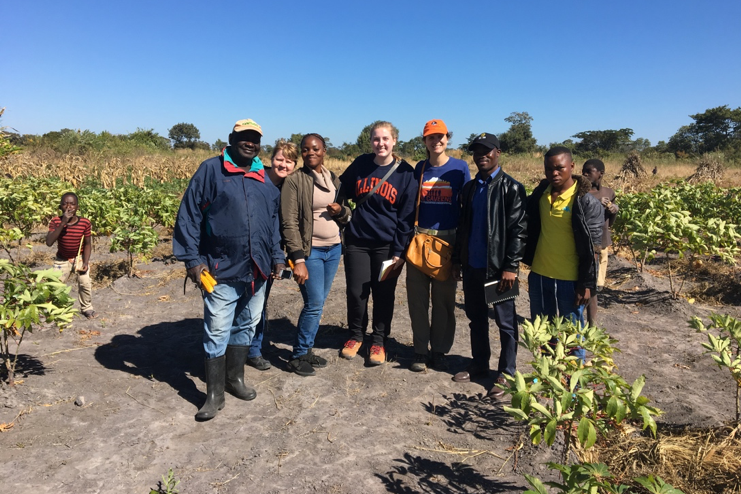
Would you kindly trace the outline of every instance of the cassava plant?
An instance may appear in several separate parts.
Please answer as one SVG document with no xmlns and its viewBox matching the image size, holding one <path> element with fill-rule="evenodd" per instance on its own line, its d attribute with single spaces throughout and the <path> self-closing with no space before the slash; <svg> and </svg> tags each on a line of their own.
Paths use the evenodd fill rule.
<svg viewBox="0 0 741 494">
<path fill-rule="evenodd" d="M 72 308 L 75 301 L 69 296 L 70 288 L 59 280 L 61 272 L 52 269 L 33 271 L 23 264 L 14 264 L 7 260 L 0 258 L 0 282 L 2 289 L 0 296 L 0 356 L 4 362 L 4 369 L 9 383 L 13 385 L 19 350 L 26 332 L 32 332 L 34 328 L 43 322 L 52 323 L 61 329 L 68 325 L 78 311 Z"/>
<path fill-rule="evenodd" d="M 622 484 L 615 484 L 611 481 L 613 477 L 604 463 L 588 463 L 569 465 L 565 465 L 549 462 L 548 467 L 553 470 L 558 470 L 562 477 L 562 482 L 544 482 L 533 476 L 525 474 L 526 479 L 532 489 L 526 491 L 522 494 L 549 494 L 546 485 L 555 489 L 554 493 L 567 494 L 627 494 L 635 491 L 631 490 L 631 486 Z M 648 476 L 635 478 L 634 481 L 639 484 L 651 494 L 685 494 L 681 491 L 664 482 L 661 477 Z"/>
<path fill-rule="evenodd" d="M 113 252 L 125 250 L 128 256 L 128 275 L 132 277 L 134 265 L 134 255 L 139 254 L 148 255 L 158 243 L 159 237 L 157 233 L 150 224 L 150 220 L 142 211 L 135 208 L 131 209 L 125 206 L 118 208 L 119 225 L 112 233 L 110 251 Z"/>
<path fill-rule="evenodd" d="M 695 315 L 689 322 L 690 326 L 698 332 L 706 333 L 707 341 L 701 345 L 708 351 L 704 353 L 710 353 L 712 358 L 721 369 L 726 368 L 730 373 L 736 384 L 735 389 L 735 418 L 736 424 L 741 424 L 741 321 L 728 315 L 710 314 L 710 325 L 705 326 L 700 318 Z"/>
<path fill-rule="evenodd" d="M 687 256 L 713 256 L 729 264 L 734 264 L 739 252 L 738 241 L 740 237 L 735 229 L 741 208 L 741 200 L 730 190 L 721 189 L 711 184 L 696 186 L 685 184 L 661 184 L 649 192 L 623 195 L 620 199 L 621 212 L 614 225 L 616 244 L 629 248 L 637 269 L 641 271 L 647 262 L 652 260 L 662 251 L 669 274 L 670 288 L 673 297 L 678 298 L 685 280 L 676 281 L 676 262 L 673 257 L 681 259 Z"/>
<path fill-rule="evenodd" d="M 648 405 L 649 399 L 640 394 L 646 381 L 642 375 L 631 386 L 614 371 L 612 355 L 616 350 L 613 339 L 601 328 L 582 325 L 560 317 L 554 319 L 537 317 L 534 322 L 525 321 L 520 344 L 533 354 L 532 372 L 524 374 L 517 371 L 514 377 L 506 376 L 508 383 L 504 391 L 512 396 L 511 406 L 503 408 L 515 419 L 527 422 L 530 426 L 530 439 L 535 445 L 544 440 L 549 447 L 554 444 L 558 428 L 564 431 L 563 463 L 566 463 L 574 438 L 587 450 L 595 444 L 598 432 L 603 435 L 626 419 L 639 421 L 655 435 L 656 424 L 653 418 L 662 412 Z M 593 355 L 589 365 L 585 367 L 573 353 L 580 346 Z"/>
</svg>

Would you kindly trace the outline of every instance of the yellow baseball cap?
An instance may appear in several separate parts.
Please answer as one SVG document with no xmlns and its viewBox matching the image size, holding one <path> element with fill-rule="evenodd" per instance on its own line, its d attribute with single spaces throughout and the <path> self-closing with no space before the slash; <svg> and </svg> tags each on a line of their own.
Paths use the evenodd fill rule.
<svg viewBox="0 0 741 494">
<path fill-rule="evenodd" d="M 250 130 L 254 131 L 258 133 L 262 136 L 263 135 L 262 131 L 261 126 L 251 119 L 245 119 L 241 120 L 238 120 L 235 124 L 233 128 L 233 132 L 240 132 Z"/>
</svg>

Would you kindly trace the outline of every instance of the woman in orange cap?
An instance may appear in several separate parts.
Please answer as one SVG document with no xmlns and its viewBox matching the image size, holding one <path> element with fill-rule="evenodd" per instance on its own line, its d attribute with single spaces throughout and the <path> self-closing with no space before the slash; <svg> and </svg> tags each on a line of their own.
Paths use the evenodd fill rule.
<svg viewBox="0 0 741 494">
<path fill-rule="evenodd" d="M 420 186 L 419 192 L 418 219 L 416 231 L 437 237 L 454 246 L 460 208 L 458 196 L 464 184 L 471 179 L 468 165 L 465 161 L 448 156 L 445 151 L 451 134 L 441 119 L 427 121 L 422 132 L 428 158 L 417 163 L 415 170 L 415 177 Z M 412 265 L 407 263 L 407 295 L 413 335 L 415 358 L 411 366 L 411 371 L 420 372 L 426 370 L 428 363 L 436 370 L 448 370 L 446 355 L 452 347 L 456 324 L 454 311 L 457 282 L 451 274 L 443 281 L 431 278 Z M 430 298 L 432 305 L 432 318 L 429 317 Z"/>
</svg>

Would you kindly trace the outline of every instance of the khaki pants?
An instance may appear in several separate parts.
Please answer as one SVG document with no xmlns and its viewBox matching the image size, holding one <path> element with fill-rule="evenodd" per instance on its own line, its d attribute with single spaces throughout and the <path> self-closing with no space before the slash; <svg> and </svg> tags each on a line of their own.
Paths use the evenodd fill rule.
<svg viewBox="0 0 741 494">
<path fill-rule="evenodd" d="M 76 273 L 70 276 L 73 267 L 74 259 L 70 261 L 65 259 L 55 258 L 53 269 L 58 270 L 62 272 L 61 281 L 66 283 L 69 278 L 73 278 L 76 274 L 78 289 L 78 299 L 81 312 L 93 311 L 92 300 L 92 283 L 90 275 L 90 266 L 87 272 L 83 273 Z"/>
<path fill-rule="evenodd" d="M 600 249 L 599 256 L 599 267 L 597 281 L 597 287 L 604 287 L 606 279 L 606 274 L 608 263 L 608 248 Z"/>
<path fill-rule="evenodd" d="M 445 281 L 434 280 L 415 267 L 407 263 L 406 267 L 407 299 L 413 335 L 413 341 L 416 354 L 427 355 L 429 351 L 447 354 L 453 345 L 456 327 L 455 311 L 455 299 L 457 287 L 457 282 L 452 275 Z M 439 237 L 453 245 L 455 241 L 455 235 Z"/>
</svg>

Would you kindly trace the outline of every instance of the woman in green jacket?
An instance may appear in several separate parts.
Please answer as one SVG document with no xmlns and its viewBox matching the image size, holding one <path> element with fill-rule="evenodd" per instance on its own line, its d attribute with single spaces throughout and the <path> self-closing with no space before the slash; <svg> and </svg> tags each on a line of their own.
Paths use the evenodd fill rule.
<svg viewBox="0 0 741 494">
<path fill-rule="evenodd" d="M 315 374 L 315 368 L 326 366 L 328 361 L 312 352 L 324 305 L 340 262 L 342 252 L 340 230 L 350 219 L 350 207 L 338 204 L 339 179 L 323 166 L 326 149 L 326 143 L 320 134 L 306 134 L 302 140 L 300 150 L 304 166 L 285 179 L 281 197 L 282 231 L 289 259 L 294 265 L 294 278 L 299 285 L 304 304 L 297 326 L 297 336 L 288 368 L 300 376 L 310 376 Z"/>
</svg>

